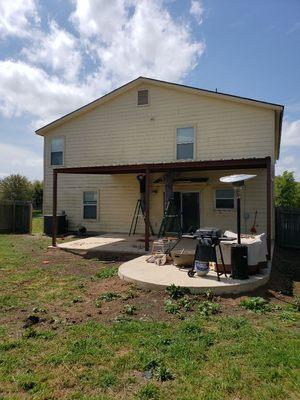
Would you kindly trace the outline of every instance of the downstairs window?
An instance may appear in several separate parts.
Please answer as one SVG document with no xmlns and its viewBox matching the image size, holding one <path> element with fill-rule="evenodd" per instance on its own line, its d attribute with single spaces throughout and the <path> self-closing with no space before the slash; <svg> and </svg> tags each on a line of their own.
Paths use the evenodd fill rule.
<svg viewBox="0 0 300 400">
<path fill-rule="evenodd" d="M 98 211 L 98 195 L 97 191 L 86 191 L 84 192 L 83 193 L 83 219 L 97 219 Z"/>
</svg>

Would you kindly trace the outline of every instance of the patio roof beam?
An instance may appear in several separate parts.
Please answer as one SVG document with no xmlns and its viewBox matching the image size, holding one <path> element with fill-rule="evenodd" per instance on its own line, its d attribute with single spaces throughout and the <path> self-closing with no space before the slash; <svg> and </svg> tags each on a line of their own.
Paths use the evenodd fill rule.
<svg viewBox="0 0 300 400">
<path fill-rule="evenodd" d="M 211 170 L 238 169 L 242 168 L 246 169 L 263 168 L 267 168 L 268 161 L 270 157 L 264 158 L 255 158 L 223 160 L 194 161 L 184 162 L 137 164 L 103 166 L 70 167 L 55 168 L 56 173 L 82 174 L 118 174 L 139 173 L 143 172 L 147 169 L 153 173 L 155 172 L 178 171 L 184 171 Z"/>
</svg>

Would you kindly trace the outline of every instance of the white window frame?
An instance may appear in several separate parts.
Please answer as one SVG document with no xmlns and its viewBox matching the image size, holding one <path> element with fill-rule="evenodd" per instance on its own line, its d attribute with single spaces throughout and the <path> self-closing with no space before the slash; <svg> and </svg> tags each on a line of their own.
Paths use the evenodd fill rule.
<svg viewBox="0 0 300 400">
<path fill-rule="evenodd" d="M 229 212 L 237 210 L 236 209 L 236 201 L 235 190 L 229 187 L 228 188 L 224 187 L 217 187 L 213 189 L 214 191 L 214 210 L 219 211 L 225 211 Z M 217 207 L 216 202 L 217 198 L 216 194 L 217 190 L 233 190 L 233 194 L 234 206 L 233 208 L 221 208 Z M 231 200 L 233 198 L 222 198 L 225 199 L 229 199 Z"/>
<path fill-rule="evenodd" d="M 66 140 L 65 136 L 55 136 L 50 138 L 50 159 L 49 164 L 50 162 L 50 167 L 55 168 L 57 168 L 65 166 L 65 156 L 66 144 Z M 62 164 L 52 164 L 52 141 L 56 139 L 62 139 L 63 141 L 63 151 Z"/>
<path fill-rule="evenodd" d="M 177 125 L 175 128 L 175 160 L 179 162 L 186 161 L 191 161 L 195 160 L 196 156 L 196 136 L 197 138 L 196 131 L 196 125 L 194 124 L 185 124 L 181 125 Z M 193 128 L 194 132 L 193 139 L 193 157 L 188 159 L 177 159 L 177 130 L 183 128 Z"/>
<path fill-rule="evenodd" d="M 137 89 L 136 96 L 136 101 L 137 107 L 148 107 L 150 104 L 150 92 L 149 88 L 145 87 Z M 148 92 L 148 103 L 146 104 L 138 104 L 138 92 L 143 91 L 144 91 L 147 90 Z"/>
<path fill-rule="evenodd" d="M 81 196 L 82 202 L 82 221 L 96 222 L 99 221 L 99 203 L 100 195 L 99 190 L 98 190 L 94 188 L 92 188 L 88 189 L 82 190 Z M 84 203 L 84 193 L 86 192 L 92 192 L 96 193 L 97 198 L 96 211 L 96 218 L 84 218 L 84 209 L 85 205 L 89 205 Z"/>
</svg>

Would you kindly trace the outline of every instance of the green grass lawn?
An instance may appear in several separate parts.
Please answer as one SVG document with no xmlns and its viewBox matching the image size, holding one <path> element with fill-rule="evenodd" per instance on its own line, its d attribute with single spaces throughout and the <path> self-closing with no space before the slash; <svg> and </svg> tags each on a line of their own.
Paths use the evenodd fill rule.
<svg viewBox="0 0 300 400">
<path fill-rule="evenodd" d="M 41 233 L 42 235 L 43 231 L 43 217 L 42 212 L 38 210 L 34 210 L 33 212 L 32 227 L 32 233 L 34 234 Z"/>
<path fill-rule="evenodd" d="M 210 400 L 225 399 L 240 400 L 299 399 L 300 386 L 299 377 L 300 358 L 299 313 L 296 304 L 297 299 L 284 297 L 266 302 L 256 299 L 224 299 L 188 295 L 175 300 L 174 291 L 162 294 L 138 290 L 116 277 L 117 263 L 112 264 L 94 259 L 87 259 L 59 251 L 51 251 L 47 249 L 51 239 L 35 235 L 0 235 L 0 399 L 151 399 Z M 40 322 L 24 329 L 23 324 L 30 315 L 38 317 Z"/>
</svg>

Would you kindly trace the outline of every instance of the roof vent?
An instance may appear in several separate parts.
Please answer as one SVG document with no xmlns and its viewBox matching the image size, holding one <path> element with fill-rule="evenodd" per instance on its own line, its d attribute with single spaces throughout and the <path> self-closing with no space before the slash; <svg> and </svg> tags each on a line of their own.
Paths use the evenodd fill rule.
<svg viewBox="0 0 300 400">
<path fill-rule="evenodd" d="M 146 89 L 142 89 L 144 90 L 139 90 L 138 93 L 138 105 L 148 105 L 149 103 L 149 97 L 148 90 Z"/>
</svg>

